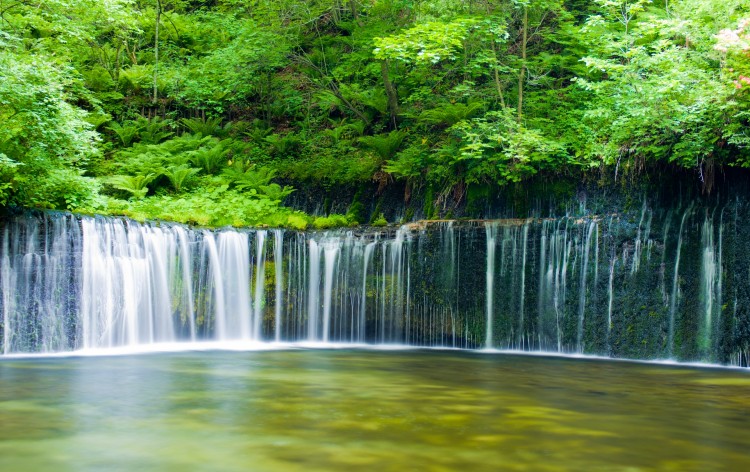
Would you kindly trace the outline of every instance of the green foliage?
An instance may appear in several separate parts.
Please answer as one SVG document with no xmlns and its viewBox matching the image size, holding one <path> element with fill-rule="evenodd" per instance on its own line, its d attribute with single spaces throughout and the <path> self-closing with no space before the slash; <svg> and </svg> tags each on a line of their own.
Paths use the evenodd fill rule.
<svg viewBox="0 0 750 472">
<path fill-rule="evenodd" d="M 420 123 L 438 126 L 444 126 L 449 127 L 474 116 L 483 109 L 484 104 L 480 102 L 474 102 L 467 105 L 463 103 L 447 104 L 422 112 L 418 119 Z"/>
<path fill-rule="evenodd" d="M 124 206 L 116 202 L 109 201 L 105 210 L 111 213 L 124 215 L 140 220 L 154 218 L 202 226 L 218 227 L 227 226 L 253 226 L 292 227 L 303 230 L 307 225 L 307 217 L 303 214 L 280 206 L 271 200 L 229 189 L 224 185 L 211 184 L 197 189 L 196 191 L 176 198 L 164 195 L 149 197 L 133 201 Z"/>
<path fill-rule="evenodd" d="M 564 147 L 555 141 L 547 138 L 538 130 L 525 128 L 517 123 L 514 118 L 507 113 L 489 112 L 484 117 L 458 123 L 451 129 L 459 139 L 458 152 L 454 159 L 463 162 L 467 167 L 465 181 L 469 183 L 477 183 L 489 178 L 501 185 L 507 182 L 518 182 L 544 169 L 553 169 L 560 168 L 569 163 L 569 158 Z"/>
<path fill-rule="evenodd" d="M 189 159 L 192 164 L 202 169 L 208 174 L 216 174 L 227 162 L 230 151 L 229 145 L 232 141 L 227 139 L 218 142 L 212 141 L 201 147 L 189 153 Z"/>
<path fill-rule="evenodd" d="M 167 129 L 167 128 L 171 126 L 171 122 L 167 120 L 162 120 L 157 117 L 149 120 L 141 120 L 142 126 L 139 133 L 141 143 L 146 144 L 158 144 L 175 134 Z"/>
<path fill-rule="evenodd" d="M 287 186 L 282 187 L 278 184 L 270 182 L 277 175 L 275 170 L 265 167 L 256 168 L 253 166 L 246 167 L 242 161 L 237 161 L 234 165 L 224 169 L 223 174 L 230 183 L 239 190 L 249 192 L 253 194 L 263 195 L 273 201 L 280 202 L 294 191 L 294 188 Z"/>
<path fill-rule="evenodd" d="M 280 206 L 293 189 L 273 181 L 336 189 L 340 186 L 363 188 L 377 182 L 380 191 L 397 179 L 423 198 L 427 217 L 440 217 L 444 206 L 434 204 L 455 189 L 490 189 L 544 175 L 598 176 L 657 167 L 702 170 L 730 166 L 750 167 L 750 111 L 750 9 L 747 0 L 678 0 L 666 2 L 639 0 L 464 2 L 458 0 L 346 2 L 283 0 L 276 2 L 165 2 L 157 44 L 154 3 L 125 0 L 53 0 L 42 2 L 8 2 L 0 8 L 0 204 L 73 209 L 206 224 L 265 224 L 300 228 L 344 226 L 365 220 L 364 208 L 355 201 L 345 216 L 333 215 L 316 221 Z"/>
<path fill-rule="evenodd" d="M 388 225 L 388 223 L 384 216 L 382 212 L 381 212 L 371 221 L 371 225 L 377 227 L 383 227 Z"/>
<path fill-rule="evenodd" d="M 352 220 L 346 215 L 333 214 L 323 217 L 318 217 L 313 220 L 312 225 L 315 229 L 327 229 L 339 227 L 353 226 L 357 224 L 357 222 Z"/>
<path fill-rule="evenodd" d="M 127 120 L 121 124 L 113 122 L 109 124 L 108 129 L 115 133 L 124 147 L 129 147 L 135 140 L 141 130 L 141 124 L 133 120 Z"/>
<path fill-rule="evenodd" d="M 380 59 L 397 59 L 404 62 L 429 63 L 434 64 L 444 60 L 452 60 L 457 58 L 471 30 L 477 26 L 479 20 L 472 18 L 459 18 L 448 22 L 430 22 L 419 24 L 399 34 L 388 37 L 375 38 L 374 42 L 375 46 L 374 55 Z"/>
<path fill-rule="evenodd" d="M 106 182 L 113 187 L 131 194 L 136 199 L 141 199 L 145 197 L 148 191 L 148 186 L 157 176 L 156 174 L 148 173 L 149 174 L 132 176 L 126 175 L 116 175 L 108 178 Z"/>
<path fill-rule="evenodd" d="M 221 126 L 221 117 L 207 118 L 203 118 L 183 118 L 180 122 L 185 128 L 193 134 L 200 134 L 204 136 L 222 136 L 224 130 Z"/>
<path fill-rule="evenodd" d="M 354 201 L 349 207 L 346 214 L 346 219 L 354 224 L 358 224 L 365 221 L 366 217 L 366 212 L 364 204 L 358 201 Z"/>
<path fill-rule="evenodd" d="M 174 191 L 178 193 L 182 192 L 184 188 L 188 185 L 191 179 L 200 172 L 200 169 L 192 168 L 185 164 L 171 167 L 164 169 L 163 175 L 168 178 L 173 187 Z"/>
<path fill-rule="evenodd" d="M 270 149 L 272 154 L 279 157 L 285 157 L 297 151 L 301 145 L 301 141 L 298 137 L 291 135 L 282 136 L 277 134 L 273 134 L 264 138 L 264 141 L 270 144 Z"/>
<path fill-rule="evenodd" d="M 389 133 L 375 136 L 367 136 L 359 138 L 360 143 L 367 148 L 373 151 L 384 161 L 393 158 L 407 136 L 406 132 L 402 131 L 393 131 Z"/>
</svg>

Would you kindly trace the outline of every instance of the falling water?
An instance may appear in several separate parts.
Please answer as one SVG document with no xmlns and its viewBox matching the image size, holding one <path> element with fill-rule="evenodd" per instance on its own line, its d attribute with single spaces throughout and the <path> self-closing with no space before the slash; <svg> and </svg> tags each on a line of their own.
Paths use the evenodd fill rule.
<svg viewBox="0 0 750 472">
<path fill-rule="evenodd" d="M 195 341 L 239 341 L 393 343 L 441 347 L 517 349 L 609 355 L 617 357 L 666 358 L 744 363 L 750 342 L 744 333 L 747 281 L 740 275 L 750 273 L 750 259 L 737 230 L 744 218 L 724 218 L 724 208 L 694 212 L 692 204 L 682 212 L 679 226 L 671 223 L 671 212 L 639 207 L 637 215 L 607 215 L 602 217 L 422 223 L 396 228 L 317 232 L 269 230 L 194 230 L 180 225 L 141 223 L 115 218 L 92 218 L 53 213 L 18 216 L 3 222 L 0 244 L 0 338 L 3 353 L 52 352 Z M 726 299 L 732 300 L 732 316 L 722 316 Z M 681 295 L 681 287 L 697 287 Z"/>
<path fill-rule="evenodd" d="M 700 297 L 703 307 L 704 314 L 700 330 L 700 349 L 706 356 L 710 356 L 716 348 L 718 343 L 717 329 L 720 325 L 720 319 L 722 307 L 722 251 L 723 229 L 723 209 L 718 226 L 718 241 L 715 240 L 715 223 L 713 215 L 709 216 L 707 211 L 701 230 L 701 243 L 702 247 Z"/>
<path fill-rule="evenodd" d="M 486 271 L 486 290 L 485 294 L 486 300 L 486 332 L 485 347 L 489 349 L 493 347 L 493 327 L 494 305 L 494 288 L 495 266 L 495 255 L 498 225 L 494 223 L 488 223 L 485 225 L 486 233 L 487 256 Z"/>
<path fill-rule="evenodd" d="M 358 323 L 357 336 L 352 338 L 358 342 L 364 342 L 365 338 L 365 324 L 367 309 L 367 289 L 368 267 L 371 262 L 375 247 L 377 243 L 376 242 L 373 242 L 366 244 L 363 257 L 363 266 L 362 285 L 360 303 L 360 310 Z"/>
<path fill-rule="evenodd" d="M 255 288 L 253 306 L 253 318 L 251 338 L 255 340 L 262 340 L 262 335 L 261 329 L 263 317 L 263 312 L 265 305 L 265 274 L 266 234 L 266 230 L 260 230 L 256 232 L 256 260 Z M 249 287 L 249 280 L 246 286 Z"/>
<path fill-rule="evenodd" d="M 320 278 L 320 253 L 321 249 L 317 241 L 311 239 L 309 243 L 309 268 L 308 303 L 308 341 L 316 341 L 319 339 L 318 328 L 319 302 Z"/>
<path fill-rule="evenodd" d="M 334 281 L 334 274 L 336 266 L 337 257 L 340 249 L 339 245 L 340 241 L 329 241 L 324 248 L 324 261 L 325 273 L 323 295 L 324 299 L 323 306 L 323 315 L 322 338 L 322 342 L 329 342 L 330 333 L 333 289 Z"/>
<path fill-rule="evenodd" d="M 216 268 L 212 271 L 221 273 L 221 288 L 223 312 L 217 311 L 217 317 L 222 318 L 225 331 L 218 336 L 219 340 L 232 339 L 239 339 L 244 340 L 257 339 L 253 324 L 249 287 L 250 287 L 250 269 L 251 265 L 249 251 L 250 239 L 249 234 L 231 231 L 223 231 L 217 235 L 219 259 Z M 261 232 L 255 235 L 257 240 L 262 239 Z"/>
<path fill-rule="evenodd" d="M 586 304 L 586 291 L 588 288 L 587 281 L 589 258 L 592 237 L 597 226 L 597 222 L 593 221 L 589 223 L 588 228 L 583 256 L 583 262 L 581 274 L 581 281 L 579 289 L 579 315 L 577 333 L 576 349 L 578 353 L 583 353 L 583 333 Z"/>
<path fill-rule="evenodd" d="M 608 284 L 608 295 L 607 318 L 607 336 L 606 343 L 608 351 L 611 351 L 611 343 L 612 321 L 612 313 L 614 298 L 614 273 L 615 265 L 617 261 L 617 257 L 612 257 L 610 264 Z"/>
<path fill-rule="evenodd" d="M 281 324 L 283 313 L 283 291 L 284 287 L 283 268 L 283 247 L 284 231 L 278 229 L 274 231 L 274 261 L 275 283 L 275 306 L 274 329 L 274 339 L 277 343 L 281 341 Z"/>
<path fill-rule="evenodd" d="M 210 301 L 213 303 L 214 313 L 215 332 L 218 339 L 227 339 L 229 331 L 227 326 L 224 293 L 224 287 L 222 274 L 220 270 L 220 261 L 213 234 L 207 231 L 203 231 L 203 240 L 205 244 L 205 252 L 208 254 L 210 279 L 213 284 L 213 299 Z M 249 318 L 247 321 L 243 320 L 243 324 L 246 323 L 245 331 L 249 334 Z"/>
<path fill-rule="evenodd" d="M 690 205 L 683 214 L 678 235 L 678 240 L 675 260 L 674 265 L 674 272 L 671 298 L 669 314 L 669 336 L 668 340 L 669 358 L 673 358 L 674 348 L 675 321 L 677 306 L 677 301 L 679 294 L 679 289 L 678 282 L 680 262 L 683 240 L 683 230 L 688 217 L 692 209 L 692 205 Z"/>
<path fill-rule="evenodd" d="M 527 222 L 523 227 L 523 235 L 522 244 L 523 250 L 521 272 L 520 295 L 519 321 L 518 324 L 518 336 L 517 349 L 524 349 L 524 334 L 525 330 L 524 325 L 525 314 L 524 316 L 526 291 L 526 267 L 528 247 L 528 240 L 530 224 Z"/>
</svg>

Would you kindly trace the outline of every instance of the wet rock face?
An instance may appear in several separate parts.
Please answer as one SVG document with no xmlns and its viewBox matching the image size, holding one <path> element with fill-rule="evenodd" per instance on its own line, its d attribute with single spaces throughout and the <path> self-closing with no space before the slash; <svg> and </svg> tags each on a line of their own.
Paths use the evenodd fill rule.
<svg viewBox="0 0 750 472">
<path fill-rule="evenodd" d="M 284 341 L 393 343 L 432 346 L 534 350 L 604 355 L 616 357 L 746 364 L 750 340 L 750 233 L 748 207 L 738 199 L 720 203 L 695 199 L 670 205 L 631 205 L 627 211 L 563 218 L 416 222 L 397 228 L 304 232 L 276 230 L 198 230 L 170 224 L 142 224 L 120 219 L 80 217 L 57 213 L 17 215 L 3 222 L 0 245 L 0 298 L 3 352 L 43 352 L 175 342 L 214 341 Z"/>
</svg>

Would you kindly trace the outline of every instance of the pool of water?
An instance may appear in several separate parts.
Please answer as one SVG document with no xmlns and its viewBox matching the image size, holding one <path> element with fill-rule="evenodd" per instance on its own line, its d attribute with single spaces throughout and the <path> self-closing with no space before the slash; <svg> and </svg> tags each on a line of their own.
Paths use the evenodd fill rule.
<svg viewBox="0 0 750 472">
<path fill-rule="evenodd" d="M 0 471 L 147 471 L 485 471 L 750 471 L 750 371 L 714 369 L 594 360 L 430 350 L 379 351 L 350 349 L 286 349 L 242 352 L 219 351 L 145 354 L 128 356 L 7 359 L 0 361 Z"/>
</svg>

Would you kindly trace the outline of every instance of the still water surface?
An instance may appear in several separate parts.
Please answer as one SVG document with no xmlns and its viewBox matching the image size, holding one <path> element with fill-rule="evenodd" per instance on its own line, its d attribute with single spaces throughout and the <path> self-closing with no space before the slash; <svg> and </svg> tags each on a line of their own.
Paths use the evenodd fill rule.
<svg viewBox="0 0 750 472">
<path fill-rule="evenodd" d="M 711 369 L 605 361 L 446 351 L 299 350 L 167 353 L 130 356 L 0 360 L 0 471 L 455 471 L 750 471 L 750 373 L 741 370 Z"/>
</svg>

